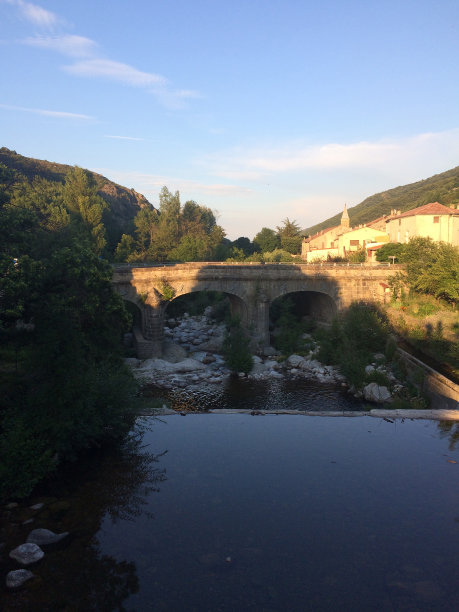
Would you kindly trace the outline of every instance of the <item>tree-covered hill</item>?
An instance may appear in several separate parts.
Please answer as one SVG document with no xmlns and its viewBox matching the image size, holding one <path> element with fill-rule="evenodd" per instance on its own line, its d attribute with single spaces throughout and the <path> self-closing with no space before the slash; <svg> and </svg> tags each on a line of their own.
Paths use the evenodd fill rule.
<svg viewBox="0 0 459 612">
<path fill-rule="evenodd" d="M 351 226 L 367 223 L 377 218 L 390 213 L 391 209 L 396 209 L 404 212 L 431 202 L 438 202 L 447 206 L 454 204 L 459 204 L 459 166 L 452 169 L 417 182 L 395 188 L 370 196 L 357 205 L 348 209 Z M 342 212 L 340 211 L 337 215 L 304 230 L 305 234 L 312 235 L 326 228 L 339 225 Z"/>
<path fill-rule="evenodd" d="M 93 178 L 97 186 L 99 194 L 109 206 L 104 213 L 104 222 L 107 230 L 109 243 L 115 246 L 119 242 L 121 235 L 133 229 L 133 221 L 137 213 L 144 207 L 154 208 L 143 195 L 111 181 L 102 175 L 88 171 Z M 3 146 L 0 150 L 0 163 L 10 169 L 15 171 L 16 181 L 27 180 L 30 184 L 36 177 L 51 182 L 64 183 L 67 175 L 74 168 L 71 166 L 23 156 Z"/>
</svg>

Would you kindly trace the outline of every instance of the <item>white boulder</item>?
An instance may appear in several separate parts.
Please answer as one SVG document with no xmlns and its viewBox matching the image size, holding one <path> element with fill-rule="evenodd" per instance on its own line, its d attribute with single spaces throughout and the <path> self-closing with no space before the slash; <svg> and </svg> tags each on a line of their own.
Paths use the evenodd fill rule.
<svg viewBox="0 0 459 612">
<path fill-rule="evenodd" d="M 390 391 L 384 386 L 379 386 L 377 383 L 373 382 L 366 385 L 363 389 L 363 395 L 366 400 L 378 403 L 382 403 L 391 401 L 392 397 Z"/>
</svg>

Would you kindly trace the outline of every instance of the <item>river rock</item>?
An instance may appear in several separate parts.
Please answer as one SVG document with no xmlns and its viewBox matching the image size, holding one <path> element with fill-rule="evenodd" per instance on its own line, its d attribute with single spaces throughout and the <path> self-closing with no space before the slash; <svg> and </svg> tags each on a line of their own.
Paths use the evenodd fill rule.
<svg viewBox="0 0 459 612">
<path fill-rule="evenodd" d="M 389 402 L 392 398 L 390 391 L 384 386 L 379 386 L 377 383 L 373 382 L 366 385 L 363 389 L 363 394 L 364 398 L 368 401 L 372 401 L 378 403 Z"/>
<path fill-rule="evenodd" d="M 291 354 L 287 359 L 287 364 L 292 367 L 295 368 L 301 367 L 301 365 L 304 360 L 304 358 L 298 355 L 294 354 Z"/>
<path fill-rule="evenodd" d="M 44 506 L 44 503 L 37 503 L 35 504 L 30 506 L 31 509 L 35 511 L 41 510 Z"/>
<path fill-rule="evenodd" d="M 27 543 L 33 543 L 42 546 L 56 543 L 60 541 L 69 535 L 69 533 L 65 532 L 57 534 L 47 529 L 42 528 L 36 529 L 32 530 L 27 538 Z"/>
<path fill-rule="evenodd" d="M 375 371 L 375 366 L 371 365 L 367 365 L 365 368 L 365 372 L 366 374 L 370 374 Z"/>
<path fill-rule="evenodd" d="M 181 346 L 170 341 L 165 340 L 163 344 L 162 349 L 162 353 L 163 359 L 169 362 L 173 363 L 177 363 L 184 360 L 187 356 L 186 350 Z"/>
<path fill-rule="evenodd" d="M 43 558 L 44 553 L 38 545 L 34 543 L 25 543 L 12 550 L 8 555 L 23 565 L 28 565 L 37 562 Z"/>
<path fill-rule="evenodd" d="M 250 377 L 253 378 L 261 378 L 265 377 L 269 370 L 266 368 L 265 364 L 264 364 L 260 362 L 255 362 L 252 369 L 250 373 Z"/>
<path fill-rule="evenodd" d="M 34 577 L 34 575 L 31 571 L 24 569 L 18 569 L 20 570 L 9 571 L 6 577 L 6 584 L 7 588 L 13 589 L 21 587 L 25 582 Z"/>
</svg>

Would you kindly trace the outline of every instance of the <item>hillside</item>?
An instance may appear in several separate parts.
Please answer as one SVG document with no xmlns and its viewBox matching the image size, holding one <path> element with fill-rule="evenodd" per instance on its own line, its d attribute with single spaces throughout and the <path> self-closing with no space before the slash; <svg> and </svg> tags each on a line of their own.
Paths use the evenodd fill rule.
<svg viewBox="0 0 459 612">
<path fill-rule="evenodd" d="M 142 194 L 115 183 L 100 174 L 90 172 L 99 188 L 99 194 L 108 204 L 108 209 L 104 215 L 106 223 L 109 229 L 110 241 L 116 245 L 122 233 L 126 233 L 131 228 L 133 219 L 139 210 L 146 206 L 152 206 Z M 63 183 L 67 174 L 72 168 L 71 166 L 23 156 L 3 146 L 0 150 L 0 163 L 13 170 L 26 179 L 31 182 L 35 176 L 50 181 Z"/>
<path fill-rule="evenodd" d="M 437 201 L 445 205 L 459 204 L 459 166 L 452 169 L 418 182 L 395 188 L 370 196 L 357 205 L 348 209 L 351 226 L 367 223 L 379 217 L 389 214 L 391 209 L 406 211 L 428 203 Z M 339 225 L 342 211 L 337 215 L 304 230 L 305 234 L 312 235 L 323 229 Z"/>
</svg>

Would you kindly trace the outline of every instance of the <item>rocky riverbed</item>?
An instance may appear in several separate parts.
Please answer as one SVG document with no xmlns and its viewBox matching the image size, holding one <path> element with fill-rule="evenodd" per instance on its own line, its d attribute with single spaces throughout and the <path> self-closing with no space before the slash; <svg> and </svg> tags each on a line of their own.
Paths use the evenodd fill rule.
<svg viewBox="0 0 459 612">
<path fill-rule="evenodd" d="M 145 386 L 152 385 L 164 390 L 185 389 L 189 392 L 200 390 L 205 386 L 222 385 L 232 376 L 221 353 L 225 330 L 225 325 L 213 321 L 208 308 L 203 316 L 190 316 L 186 314 L 181 318 L 168 319 L 165 329 L 165 339 L 163 349 L 163 358 L 141 360 L 130 358 L 126 360 L 136 378 Z M 275 348 L 268 347 L 262 355 L 253 355 L 254 366 L 247 378 L 254 380 L 267 380 L 286 377 L 293 378 L 310 379 L 320 383 L 333 384 L 348 388 L 346 380 L 335 367 L 320 363 L 315 357 L 319 348 L 310 335 L 306 334 L 311 351 L 305 356 L 291 355 L 283 361 Z M 371 381 L 360 393 L 350 389 L 357 396 L 376 403 L 391 402 L 392 396 L 388 388 Z M 400 383 L 384 364 L 384 355 L 375 355 L 372 363 L 367 366 L 367 373 L 378 371 L 389 379 L 397 392 Z M 239 377 L 247 377 L 244 373 L 239 373 Z"/>
</svg>

